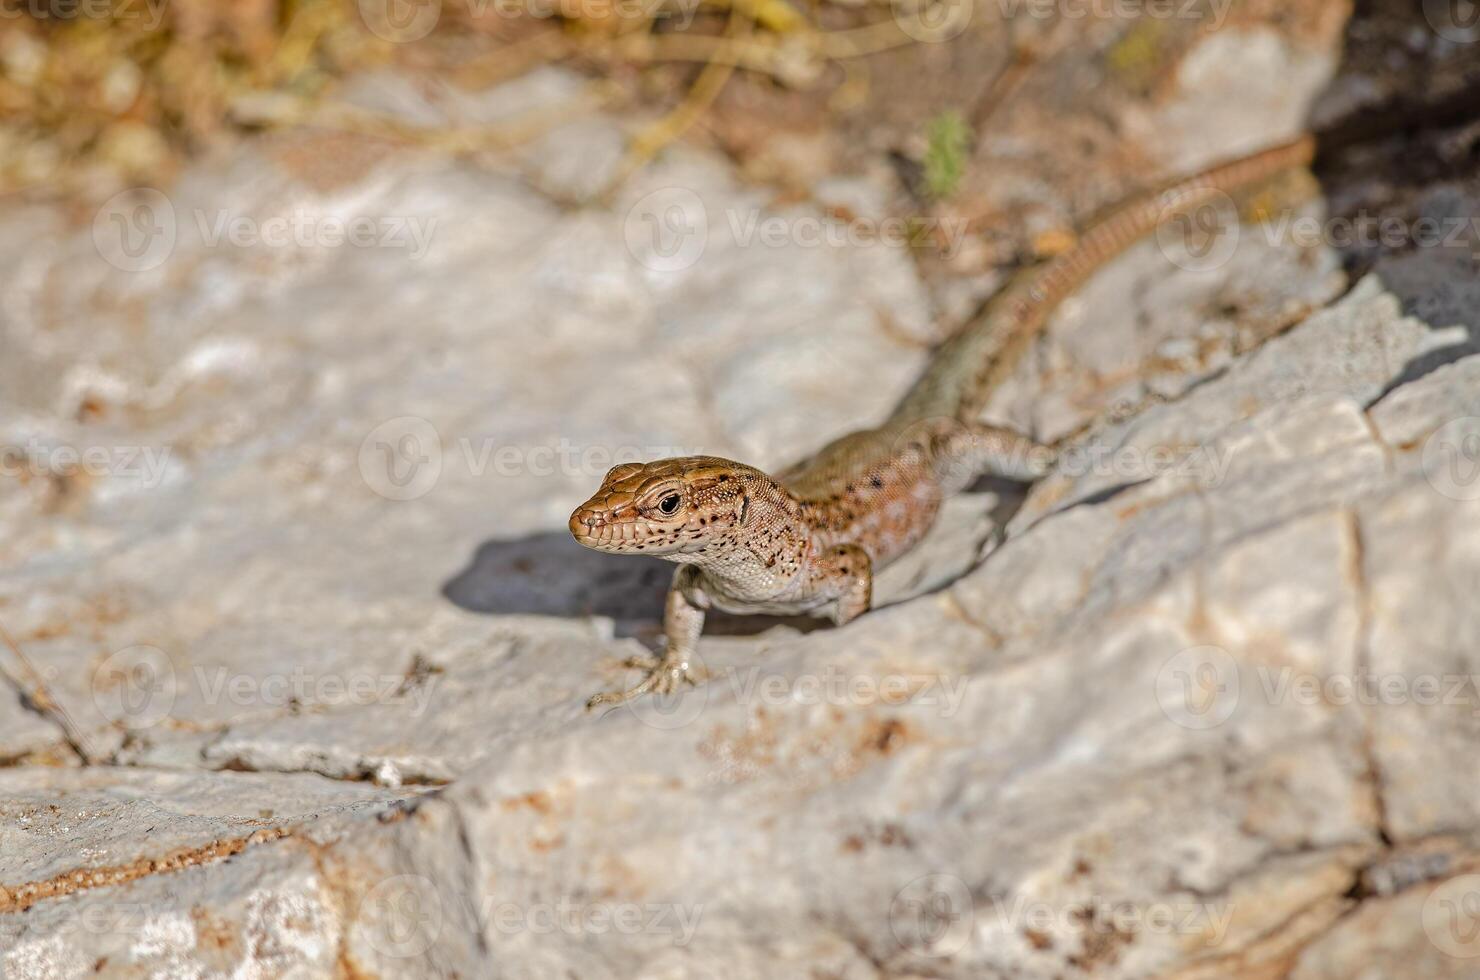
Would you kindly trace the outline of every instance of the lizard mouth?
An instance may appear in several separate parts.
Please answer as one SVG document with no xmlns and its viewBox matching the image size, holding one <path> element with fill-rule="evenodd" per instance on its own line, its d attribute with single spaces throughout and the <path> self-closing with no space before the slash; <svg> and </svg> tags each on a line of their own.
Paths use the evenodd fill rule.
<svg viewBox="0 0 1480 980">
<path fill-rule="evenodd" d="M 613 519 L 609 512 L 583 507 L 571 515 L 568 529 L 579 544 L 596 551 L 617 554 L 643 554 L 655 557 L 666 557 L 686 550 L 679 545 L 677 532 L 666 532 L 652 528 L 637 520 Z"/>
<path fill-rule="evenodd" d="M 605 552 L 622 552 L 633 550 L 644 543 L 638 532 L 637 526 L 631 522 L 611 521 L 605 513 L 583 507 L 577 509 L 570 518 L 569 529 L 575 539 L 583 546 Z"/>
</svg>

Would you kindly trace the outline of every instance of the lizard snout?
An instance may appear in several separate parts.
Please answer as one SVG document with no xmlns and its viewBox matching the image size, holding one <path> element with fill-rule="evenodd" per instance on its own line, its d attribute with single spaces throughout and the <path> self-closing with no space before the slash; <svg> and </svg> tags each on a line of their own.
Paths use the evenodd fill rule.
<svg viewBox="0 0 1480 980">
<path fill-rule="evenodd" d="M 605 523 L 605 515 L 597 509 L 583 505 L 575 510 L 569 519 L 569 528 L 572 534 L 578 537 L 584 536 Z"/>
</svg>

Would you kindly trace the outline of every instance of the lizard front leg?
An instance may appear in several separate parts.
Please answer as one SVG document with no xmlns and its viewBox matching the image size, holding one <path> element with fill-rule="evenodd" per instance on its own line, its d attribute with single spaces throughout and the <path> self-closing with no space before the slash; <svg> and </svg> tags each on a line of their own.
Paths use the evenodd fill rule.
<svg viewBox="0 0 1480 980">
<path fill-rule="evenodd" d="M 870 609 L 872 595 L 872 562 L 866 551 L 856 544 L 844 544 L 833 547 L 825 553 L 819 572 L 828 591 L 836 594 L 837 601 L 833 616 L 834 624 L 842 626 Z"/>
<path fill-rule="evenodd" d="M 670 693 L 682 683 L 695 684 L 690 665 L 705 621 L 705 613 L 712 604 L 700 585 L 698 569 L 691 565 L 683 565 L 678 569 L 668 592 L 665 607 L 664 632 L 667 640 L 662 658 L 648 656 L 631 658 L 625 664 L 649 670 L 645 679 L 629 690 L 597 693 L 587 701 L 588 710 L 600 704 L 619 704 L 651 692 L 660 695 Z"/>
</svg>

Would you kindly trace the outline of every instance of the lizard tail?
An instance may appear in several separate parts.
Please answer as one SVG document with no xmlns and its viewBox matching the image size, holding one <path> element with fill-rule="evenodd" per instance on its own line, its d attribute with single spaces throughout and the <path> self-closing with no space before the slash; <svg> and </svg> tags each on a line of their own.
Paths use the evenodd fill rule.
<svg viewBox="0 0 1480 980">
<path fill-rule="evenodd" d="M 950 417 L 970 422 L 980 414 L 992 392 L 1006 379 L 1059 304 L 1080 288 L 1098 268 L 1175 216 L 1193 213 L 1196 209 L 1288 169 L 1309 165 L 1316 156 L 1316 138 L 1309 135 L 1208 169 L 1126 204 L 1087 230 L 1073 248 L 1026 274 L 994 297 L 985 310 L 940 346 L 923 374 L 894 411 L 890 422 L 906 422 L 933 417 Z"/>
</svg>

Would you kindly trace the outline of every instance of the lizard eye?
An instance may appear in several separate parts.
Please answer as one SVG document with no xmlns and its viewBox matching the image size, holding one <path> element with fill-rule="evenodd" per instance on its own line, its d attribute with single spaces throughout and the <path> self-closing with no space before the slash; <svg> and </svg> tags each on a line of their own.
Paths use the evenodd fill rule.
<svg viewBox="0 0 1480 980">
<path fill-rule="evenodd" d="M 681 503 L 681 496 L 676 491 L 663 497 L 658 503 L 658 509 L 663 515 L 670 516 L 677 512 Z"/>
</svg>

